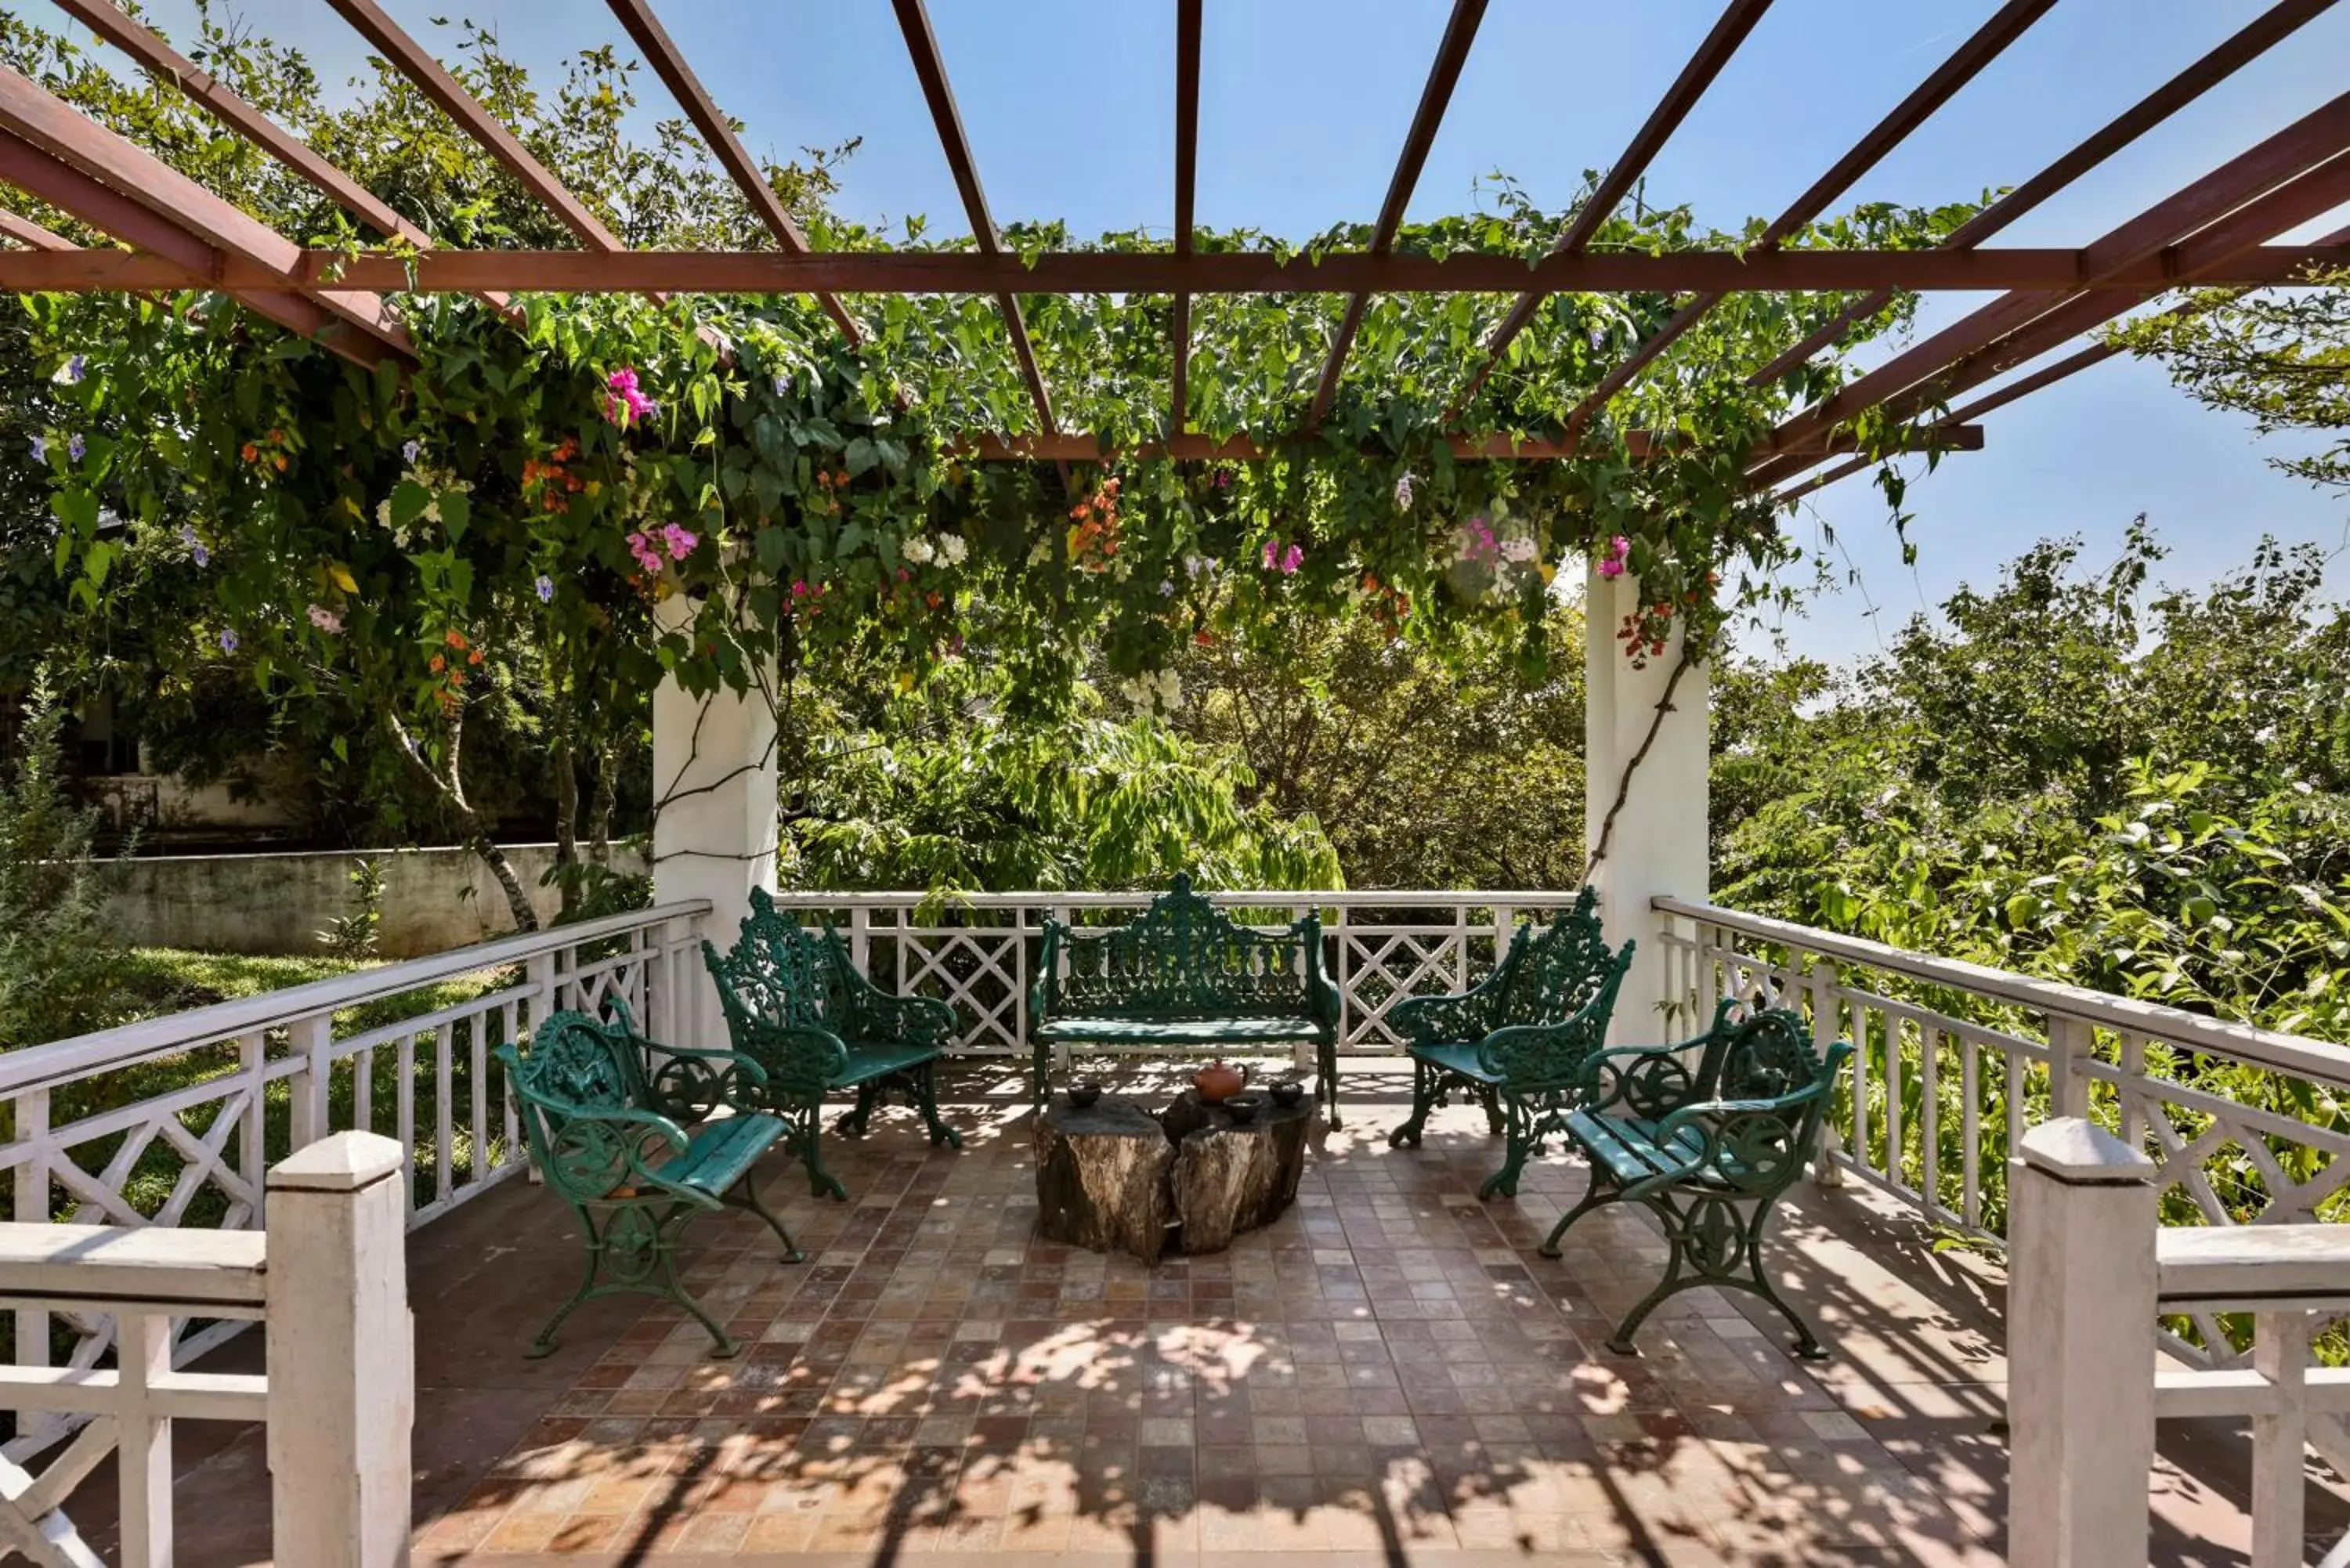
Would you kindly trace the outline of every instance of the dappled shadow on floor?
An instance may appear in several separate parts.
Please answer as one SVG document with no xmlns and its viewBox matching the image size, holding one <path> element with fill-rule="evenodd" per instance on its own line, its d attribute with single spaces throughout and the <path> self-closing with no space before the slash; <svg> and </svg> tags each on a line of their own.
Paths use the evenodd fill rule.
<svg viewBox="0 0 2350 1568">
<path fill-rule="evenodd" d="M 1520 1199 L 1481 1205 L 1472 1193 L 1500 1155 L 1476 1110 L 1440 1110 L 1420 1151 L 1387 1148 L 1409 1087 L 1391 1062 L 1348 1064 L 1346 1129 L 1320 1134 L 1296 1209 L 1222 1254 L 1141 1265 L 1036 1241 L 1024 1075 L 1012 1062 L 958 1067 L 945 1096 L 967 1148 L 933 1152 L 901 1111 L 834 1147 L 850 1202 L 818 1201 L 780 1160 L 762 1183 L 809 1255 L 787 1267 L 754 1220 L 711 1216 L 691 1280 L 746 1345 L 728 1362 L 671 1308 L 605 1303 L 576 1318 L 555 1361 L 525 1363 L 520 1353 L 577 1267 L 565 1210 L 546 1191 L 515 1185 L 417 1237 L 419 1564 L 889 1563 L 946 1552 L 1161 1566 L 1277 1550 L 1353 1563 L 1998 1563 L 2004 1553 L 2003 1366 L 1996 1269 L 1950 1253 L 1856 1193 L 1804 1192 L 1778 1232 L 1773 1269 L 1837 1353 L 1825 1366 L 1796 1364 L 1768 1309 L 1694 1292 L 1650 1320 L 1635 1359 L 1605 1351 L 1609 1323 L 1655 1280 L 1664 1244 L 1639 1213 L 1607 1210 L 1580 1224 L 1555 1262 L 1534 1251 L 1584 1179 L 1555 1149 L 1531 1170 Z M 2158 1561 L 2188 1565 L 2242 1561 L 2239 1493 L 2170 1467 L 2158 1480 Z M 265 1484 L 254 1433 L 208 1460 L 202 1511 L 265 1527 Z M 192 1542 L 191 1568 L 261 1561 L 251 1529 Z M 1177 1073 L 1129 1074 L 1122 1091 L 1171 1098 Z"/>
</svg>

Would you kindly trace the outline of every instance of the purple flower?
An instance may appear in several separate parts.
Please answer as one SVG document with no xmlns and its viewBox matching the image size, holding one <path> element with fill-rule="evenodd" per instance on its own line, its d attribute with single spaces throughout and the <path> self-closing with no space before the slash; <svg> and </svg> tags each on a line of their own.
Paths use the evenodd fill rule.
<svg viewBox="0 0 2350 1568">
<path fill-rule="evenodd" d="M 78 353 L 70 357 L 59 372 L 58 379 L 68 385 L 78 384 L 84 379 L 87 372 L 87 356 Z"/>
<path fill-rule="evenodd" d="M 411 466 L 417 462 L 421 450 L 421 443 L 418 440 L 411 439 L 403 444 L 400 450 L 403 462 Z"/>
<path fill-rule="evenodd" d="M 47 462 L 48 443 L 46 436 L 36 435 L 30 440 L 30 449 L 33 459 L 37 462 Z"/>
<path fill-rule="evenodd" d="M 781 372 L 774 376 L 773 386 L 775 396 L 780 399 L 787 395 L 789 378 Z"/>
<path fill-rule="evenodd" d="M 218 641 L 223 652 L 231 655 L 236 651 L 239 642 L 237 635 L 234 629 L 224 628 L 219 635 Z"/>
<path fill-rule="evenodd" d="M 195 566 L 201 568 L 208 566 L 210 557 L 208 549 L 192 525 L 183 524 L 179 533 L 179 539 L 189 551 Z"/>
<path fill-rule="evenodd" d="M 70 437 L 68 445 L 68 457 L 75 462 L 80 462 L 86 453 L 85 438 L 78 432 Z"/>
<path fill-rule="evenodd" d="M 549 603 L 554 596 L 555 587 L 551 577 L 546 575 L 541 575 L 536 579 L 535 587 L 541 603 Z"/>
<path fill-rule="evenodd" d="M 1409 511 L 1413 503 L 1416 481 L 1415 476 L 1408 471 L 1398 479 L 1394 487 L 1394 498 L 1397 508 Z"/>
</svg>

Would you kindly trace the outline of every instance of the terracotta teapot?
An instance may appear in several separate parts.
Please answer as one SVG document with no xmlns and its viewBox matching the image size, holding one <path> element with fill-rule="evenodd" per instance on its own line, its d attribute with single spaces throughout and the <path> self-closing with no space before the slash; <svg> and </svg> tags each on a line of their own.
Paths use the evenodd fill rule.
<svg viewBox="0 0 2350 1568">
<path fill-rule="evenodd" d="M 1227 1064 L 1220 1057 L 1211 1064 L 1196 1072 L 1192 1081 L 1201 1101 L 1207 1104 L 1221 1103 L 1242 1089 L 1246 1079 L 1242 1068 Z"/>
</svg>

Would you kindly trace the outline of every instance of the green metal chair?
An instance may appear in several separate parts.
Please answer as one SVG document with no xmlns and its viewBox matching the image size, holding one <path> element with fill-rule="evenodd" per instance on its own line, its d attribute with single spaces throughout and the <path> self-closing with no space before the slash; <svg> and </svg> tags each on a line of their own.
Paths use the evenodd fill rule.
<svg viewBox="0 0 2350 1568">
<path fill-rule="evenodd" d="M 755 1114 L 704 1119 L 765 1078 L 758 1064 L 732 1052 L 655 1045 L 639 1034 L 623 1004 L 612 999 L 608 1023 L 575 1012 L 554 1012 L 537 1026 L 526 1054 L 509 1042 L 494 1053 L 507 1071 L 529 1150 L 543 1179 L 577 1212 L 588 1256 L 581 1284 L 540 1331 L 528 1354 L 538 1358 L 554 1350 L 557 1327 L 585 1301 L 613 1294 L 644 1293 L 674 1302 L 709 1331 L 720 1357 L 733 1356 L 740 1345 L 681 1284 L 675 1262 L 681 1234 L 698 1215 L 727 1206 L 757 1214 L 783 1241 L 787 1263 L 803 1260 L 782 1221 L 762 1204 L 749 1178 L 757 1158 L 785 1133 L 777 1118 Z"/>
<path fill-rule="evenodd" d="M 1762 1269 L 1761 1246 L 1773 1206 L 1817 1153 L 1825 1107 L 1838 1071 L 1854 1048 L 1840 1041 L 1820 1054 L 1800 1013 L 1786 1010 L 1762 1010 L 1741 1018 L 1743 1003 L 1725 998 L 1708 1033 L 1680 1044 L 1611 1049 L 1596 1054 L 1586 1068 L 1586 1107 L 1567 1117 L 1566 1135 L 1590 1156 L 1593 1180 L 1586 1197 L 1559 1220 L 1540 1251 L 1556 1258 L 1564 1233 L 1586 1213 L 1616 1202 L 1639 1201 L 1658 1216 L 1671 1249 L 1663 1279 L 1617 1325 L 1607 1345 L 1618 1354 L 1634 1354 L 1633 1335 L 1648 1315 L 1676 1293 L 1711 1286 L 1746 1290 L 1769 1302 L 1794 1325 L 1799 1355 L 1814 1360 L 1825 1354 L 1809 1325 L 1775 1291 Z"/>
<path fill-rule="evenodd" d="M 717 986 L 732 1044 L 764 1071 L 758 1084 L 741 1083 L 739 1106 L 770 1114 L 784 1122 L 785 1143 L 804 1159 L 814 1195 L 847 1199 L 847 1189 L 822 1164 L 818 1141 L 823 1099 L 833 1090 L 855 1089 L 855 1106 L 839 1119 L 838 1131 L 862 1136 L 872 1111 L 893 1090 L 920 1114 L 932 1144 L 961 1147 L 960 1135 L 941 1118 L 935 1099 L 934 1064 L 957 1025 L 951 1004 L 924 996 L 896 996 L 880 990 L 858 970 L 846 945 L 828 923 L 811 930 L 778 910 L 764 889 L 754 889 L 736 943 L 723 955 L 706 939 L 702 945 L 704 961 Z"/>
<path fill-rule="evenodd" d="M 1521 922 L 1499 964 L 1481 983 L 1463 994 L 1408 998 L 1392 1006 L 1387 1019 L 1405 1038 L 1415 1074 L 1411 1116 L 1389 1134 L 1390 1147 L 1419 1146 L 1430 1111 L 1457 1092 L 1483 1105 L 1492 1131 L 1506 1136 L 1504 1161 L 1480 1187 L 1479 1197 L 1515 1196 L 1523 1168 L 1576 1106 L 1586 1060 L 1605 1044 L 1615 1001 L 1637 945 L 1629 940 L 1611 953 L 1596 912 L 1596 890 L 1586 887 L 1574 906 L 1536 934 L 1532 922 Z"/>
</svg>

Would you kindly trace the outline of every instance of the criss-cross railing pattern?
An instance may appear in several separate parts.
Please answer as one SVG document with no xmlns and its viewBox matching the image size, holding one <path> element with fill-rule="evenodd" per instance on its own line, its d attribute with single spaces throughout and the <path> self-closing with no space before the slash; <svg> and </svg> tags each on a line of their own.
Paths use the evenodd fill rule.
<svg viewBox="0 0 2350 1568">
<path fill-rule="evenodd" d="M 1027 996 L 1038 961 L 1044 916 L 1053 912 L 1081 935 L 1097 934 L 1149 905 L 1153 893 L 1014 892 L 945 898 L 909 891 L 847 894 L 788 893 L 776 896 L 776 907 L 834 921 L 842 931 L 858 965 L 887 989 L 935 995 L 955 1006 L 960 1026 L 951 1054 L 988 1055 L 1026 1052 Z M 1340 987 L 1343 1008 L 1338 1044 L 1347 1052 L 1383 1053 L 1400 1050 L 1401 1039 L 1387 1023 L 1388 1010 L 1405 996 L 1464 990 L 1490 969 L 1522 917 L 1543 920 L 1574 902 L 1572 892 L 1351 891 L 1217 891 L 1209 896 L 1249 926 L 1276 931 L 1312 908 L 1323 911 L 1326 971 Z"/>
<path fill-rule="evenodd" d="M 421 1224 L 524 1168 L 513 1112 L 489 1052 L 557 1007 L 594 1010 L 613 996 L 665 1032 L 699 1025 L 674 1013 L 676 964 L 689 961 L 702 903 L 634 913 L 487 944 L 126 1026 L 0 1056 L 0 1100 L 9 1117 L 0 1156 L 6 1218 L 133 1227 L 258 1230 L 266 1164 L 331 1132 L 363 1128 L 394 1137 L 407 1155 L 410 1224 Z M 110 1316 L 24 1308 L 10 1314 L 16 1364 L 93 1370 L 113 1351 L 117 1331 Z M 19 1459 L 61 1437 L 66 1417 L 35 1412 L 1 1452 Z M 174 1364 L 184 1364 L 244 1326 L 231 1320 L 195 1330 L 175 1323 Z"/>
</svg>

